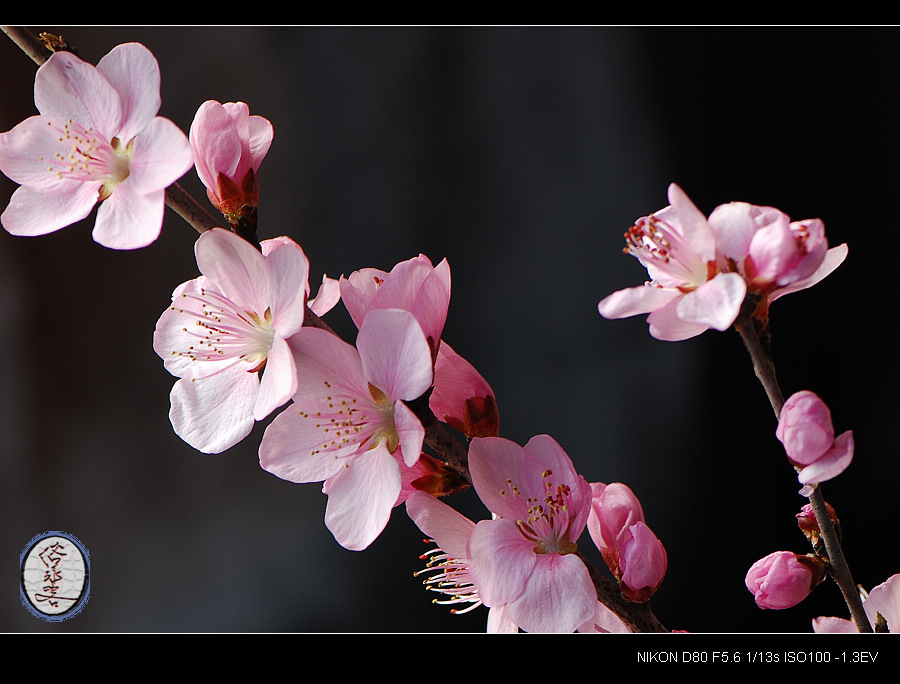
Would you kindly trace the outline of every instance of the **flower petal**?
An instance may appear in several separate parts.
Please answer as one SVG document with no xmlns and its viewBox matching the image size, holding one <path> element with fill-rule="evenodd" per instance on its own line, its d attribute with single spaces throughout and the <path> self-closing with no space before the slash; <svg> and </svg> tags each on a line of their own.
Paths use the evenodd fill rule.
<svg viewBox="0 0 900 684">
<path fill-rule="evenodd" d="M 134 141 L 133 156 L 129 164 L 130 176 L 119 185 L 130 184 L 136 193 L 143 194 L 155 193 L 165 189 L 186 174 L 191 168 L 193 161 L 187 137 L 171 120 L 161 117 L 156 117 L 150 121 L 143 131 Z"/>
<path fill-rule="evenodd" d="M 119 133 L 123 114 L 120 95 L 96 67 L 80 59 L 70 52 L 55 52 L 37 71 L 35 79 L 35 105 L 42 115 L 78 122 L 86 128 L 95 130 L 108 141 Z"/>
<path fill-rule="evenodd" d="M 0 218 L 4 227 L 9 233 L 19 236 L 34 236 L 47 234 L 68 226 L 87 217 L 96 203 L 98 185 L 78 183 L 62 192 L 44 193 L 36 192 L 25 186 L 17 188 Z"/>
<path fill-rule="evenodd" d="M 306 307 L 306 294 L 308 287 L 309 261 L 300 246 L 290 238 L 282 237 L 271 240 L 265 240 L 261 245 L 269 285 L 268 302 L 273 314 L 273 324 L 278 333 L 286 338 L 298 332 L 303 326 Z"/>
<path fill-rule="evenodd" d="M 425 434 L 425 430 L 420 421 L 413 411 L 404 404 L 402 400 L 397 400 L 394 405 L 394 420 L 404 461 L 407 467 L 412 467 L 418 460 L 421 454 Z"/>
<path fill-rule="evenodd" d="M 255 420 L 262 420 L 277 408 L 285 404 L 295 394 L 298 382 L 296 368 L 292 351 L 285 340 L 280 335 L 276 335 L 271 348 L 268 353 L 265 367 L 262 372 L 259 394 L 253 412 Z"/>
<path fill-rule="evenodd" d="M 420 530 L 431 538 L 449 557 L 461 560 L 468 558 L 467 543 L 470 536 L 475 527 L 474 523 L 456 510 L 427 493 L 416 491 L 411 494 L 405 503 L 408 514 Z"/>
<path fill-rule="evenodd" d="M 484 520 L 477 523 L 469 538 L 466 557 L 470 559 L 470 572 L 479 591 L 479 596 L 487 607 L 498 607 L 516 600 L 521 596 L 532 575 L 538 558 L 533 549 L 533 544 L 529 542 L 520 534 L 516 525 L 512 520 L 497 519 L 495 520 Z"/>
<path fill-rule="evenodd" d="M 740 308 L 746 294 L 746 283 L 738 273 L 721 273 L 686 295 L 677 303 L 676 312 L 679 318 L 685 322 L 708 326 L 721 331 L 728 329 L 734 322 L 740 312 Z"/>
<path fill-rule="evenodd" d="M 411 312 L 398 309 L 376 309 L 367 314 L 357 337 L 357 345 L 367 380 L 385 393 L 393 402 L 398 399 L 411 400 L 418 398 L 432 385 L 433 371 L 431 351 L 420 326 Z"/>
<path fill-rule="evenodd" d="M 895 574 L 883 583 L 873 588 L 869 593 L 864 603 L 864 607 L 870 619 L 874 623 L 877 613 L 882 615 L 886 622 L 891 633 L 900 633 L 900 574 Z"/>
<path fill-rule="evenodd" d="M 120 125 L 116 133 L 125 144 L 144 130 L 154 118 L 159 110 L 161 102 L 160 93 L 160 69 L 156 59 L 146 47 L 138 43 L 125 43 L 115 47 L 99 61 L 96 68 L 106 79 L 118 93 L 122 108 Z"/>
<path fill-rule="evenodd" d="M 224 371 L 220 374 L 197 380 L 187 377 L 176 382 L 170 394 L 171 407 L 169 416 L 176 434 L 196 449 L 205 453 L 220 453 L 234 445 L 249 434 L 254 424 L 252 413 L 258 391 L 258 378 L 237 368 L 235 372 Z"/>
<path fill-rule="evenodd" d="M 100 205 L 92 234 L 94 241 L 108 248 L 125 250 L 145 247 L 157 239 L 161 231 L 165 206 L 165 190 L 145 195 L 133 192 L 131 187 L 120 183 L 112 195 Z"/>
<path fill-rule="evenodd" d="M 575 554 L 560 555 L 550 554 L 540 556 L 521 596 L 509 604 L 510 617 L 523 631 L 535 633 L 570 633 L 589 620 L 595 614 L 597 599 L 596 591 L 584 562 Z"/>
<path fill-rule="evenodd" d="M 400 493 L 401 478 L 398 464 L 383 445 L 379 446 L 366 452 L 328 481 L 328 501 L 324 522 L 340 545 L 349 550 L 364 550 L 381 534 L 389 519 L 392 509 Z"/>
<path fill-rule="evenodd" d="M 601 315 L 608 319 L 618 319 L 652 312 L 657 310 L 683 295 L 680 291 L 674 288 L 663 288 L 652 285 L 645 285 L 621 290 L 606 297 L 599 303 L 598 308 Z"/>
<path fill-rule="evenodd" d="M 202 233 L 195 243 L 195 254 L 200 272 L 209 278 L 220 290 L 226 296 L 236 303 L 246 306 L 257 314 L 262 315 L 268 307 L 268 297 L 269 293 L 267 268 L 263 254 L 245 240 L 228 230 L 220 228 L 215 228 Z"/>
</svg>

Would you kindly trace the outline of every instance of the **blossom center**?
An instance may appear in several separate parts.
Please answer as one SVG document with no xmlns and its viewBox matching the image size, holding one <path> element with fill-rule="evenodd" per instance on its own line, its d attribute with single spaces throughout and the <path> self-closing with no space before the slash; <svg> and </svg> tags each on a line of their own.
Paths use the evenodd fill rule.
<svg viewBox="0 0 900 684">
<path fill-rule="evenodd" d="M 516 521 L 519 532 L 528 540 L 534 544 L 534 553 L 545 554 L 555 553 L 562 555 L 576 552 L 577 544 L 569 539 L 569 532 L 571 521 L 568 510 L 570 494 L 570 488 L 565 484 L 554 485 L 552 478 L 552 471 L 548 470 L 542 473 L 542 483 L 544 492 L 542 498 L 526 497 L 523 502 L 526 508 L 525 515 Z M 513 485 L 511 489 L 514 494 L 519 495 L 519 489 Z"/>
<path fill-rule="evenodd" d="M 353 390 L 344 390 L 325 380 L 323 397 L 324 401 L 317 406 L 315 412 L 300 411 L 299 416 L 312 421 L 314 428 L 319 431 L 322 441 L 310 452 L 313 456 L 324 451 L 335 452 L 336 457 L 349 456 L 371 450 L 383 442 L 390 453 L 394 454 L 399 446 L 399 437 L 394 420 L 394 407 L 385 393 L 373 385 L 368 385 L 370 397 L 358 396 Z"/>
<path fill-rule="evenodd" d="M 111 195 L 116 185 L 129 177 L 130 173 L 129 165 L 133 156 L 134 138 L 124 145 L 116 136 L 109 142 L 95 132 L 69 119 L 62 127 L 52 121 L 47 123 L 58 135 L 61 150 L 49 159 L 41 156 L 41 160 L 49 163 L 48 171 L 55 174 L 60 178 L 70 178 L 81 181 L 100 181 L 102 185 L 99 191 L 99 200 L 105 199 Z"/>
<path fill-rule="evenodd" d="M 274 340 L 273 315 L 269 307 L 262 316 L 254 312 L 245 310 L 227 297 L 217 292 L 201 288 L 199 293 L 182 293 L 182 298 L 195 305 L 186 304 L 185 308 L 171 307 L 180 313 L 196 316 L 192 328 L 184 327 L 184 331 L 197 340 L 186 349 L 171 352 L 196 361 L 220 361 L 228 359 L 245 362 L 249 365 L 248 372 L 262 371 Z"/>
<path fill-rule="evenodd" d="M 654 216 L 649 216 L 641 219 L 625 233 L 626 245 L 623 251 L 632 254 L 647 267 L 672 279 L 673 283 L 683 286 L 688 285 L 692 289 L 707 281 L 709 274 L 709 266 L 686 246 L 683 237 L 668 223 Z"/>
</svg>

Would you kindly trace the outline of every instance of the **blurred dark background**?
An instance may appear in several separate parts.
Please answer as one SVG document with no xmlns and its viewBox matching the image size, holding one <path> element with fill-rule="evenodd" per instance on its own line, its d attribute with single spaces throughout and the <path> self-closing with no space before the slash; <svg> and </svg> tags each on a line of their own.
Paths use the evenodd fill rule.
<svg viewBox="0 0 900 684">
<path fill-rule="evenodd" d="M 31 27 L 62 35 L 92 64 L 122 41 L 141 41 L 157 55 L 162 71 L 162 114 L 186 131 L 204 100 L 243 101 L 274 124 L 275 141 L 261 169 L 260 238 L 288 235 L 302 245 L 312 263 L 312 283 L 368 266 L 386 269 L 419 253 L 451 263 L 454 290 L 444 338 L 478 367 L 497 393 L 503 435 L 522 444 L 539 432 L 557 438 L 586 479 L 627 482 L 642 501 L 648 523 L 669 550 L 669 572 L 652 604 L 666 627 L 697 632 L 809 632 L 813 616 L 847 614 L 836 586 L 826 583 L 796 609 L 759 611 L 743 582 L 750 564 L 774 550 L 809 550 L 793 519 L 805 500 L 774 433 L 775 419 L 736 332 L 711 332 L 681 343 L 652 340 L 643 317 L 609 322 L 597 314 L 596 303 L 612 291 L 644 282 L 646 271 L 622 252 L 624 231 L 635 219 L 664 207 L 668 182 L 678 182 L 704 213 L 732 199 L 778 207 L 795 219 L 821 217 L 832 244 L 850 243 L 848 262 L 815 288 L 783 298 L 772 309 L 774 355 L 784 393 L 813 389 L 831 406 L 837 432 L 853 428 L 858 452 L 849 470 L 823 488 L 845 527 L 845 550 L 857 582 L 870 588 L 900 570 L 893 530 L 900 522 L 894 489 L 898 482 L 894 248 L 900 143 L 896 28 L 88 27 Z M 192 229 L 168 209 L 161 238 L 147 249 L 120 253 L 100 247 L 89 237 L 94 218 L 45 237 L 19 238 L 0 232 L 0 353 L 2 357 L 0 483 L 4 511 L 0 541 L 0 629 L 27 632 L 483 631 L 487 610 L 453 617 L 413 576 L 427 547 L 401 507 L 371 549 L 356 554 L 340 548 L 322 523 L 326 499 L 318 486 L 286 483 L 260 469 L 256 452 L 265 424 L 221 456 L 199 454 L 174 435 L 167 419 L 172 379 L 151 348 L 153 327 L 177 284 L 196 276 Z M 18 557 L 33 536 L 48 529 L 77 536 L 91 553 L 91 599 L 80 615 L 59 624 L 40 621 L 19 604 Z M 0 36 L 0 131 L 33 114 L 34 65 L 11 41 Z M 473 519 L 487 514 L 469 492 L 455 501 Z M 326 319 L 345 336 L 355 332 L 343 309 Z M 193 170 L 182 185 L 206 202 Z M 16 185 L 0 177 L 3 207 Z M 586 534 L 579 548 L 600 563 Z"/>
</svg>

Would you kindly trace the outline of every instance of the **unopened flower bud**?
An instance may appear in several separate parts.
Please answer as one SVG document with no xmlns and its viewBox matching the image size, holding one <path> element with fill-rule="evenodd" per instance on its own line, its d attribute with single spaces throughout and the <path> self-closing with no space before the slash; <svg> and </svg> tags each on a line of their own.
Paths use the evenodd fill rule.
<svg viewBox="0 0 900 684">
<path fill-rule="evenodd" d="M 830 410 L 825 403 L 812 392 L 804 390 L 794 394 L 785 403 L 781 411 L 776 436 L 783 444 L 787 455 L 798 471 L 798 481 L 807 486 L 800 492 L 807 496 L 811 493 L 812 486 L 835 477 L 847 468 L 853 457 L 854 445 L 852 431 L 846 431 L 835 439 Z"/>
<path fill-rule="evenodd" d="M 823 543 L 818 521 L 813 510 L 812 504 L 806 504 L 796 516 L 800 528 L 818 554 L 821 550 Z M 839 540 L 841 536 L 841 532 L 840 523 L 833 508 L 830 504 L 825 503 L 828 514 Z"/>
<path fill-rule="evenodd" d="M 619 569 L 621 573 L 620 586 L 623 595 L 631 601 L 645 602 L 655 593 L 664 578 L 667 568 L 667 554 L 661 542 L 644 522 L 639 522 L 626 529 L 620 537 Z"/>
<path fill-rule="evenodd" d="M 805 556 L 785 551 L 780 551 L 768 555 L 752 565 L 745 578 L 745 583 L 760 608 L 781 610 L 795 606 L 808 596 L 824 577 L 825 567 L 823 562 L 814 556 Z"/>
</svg>

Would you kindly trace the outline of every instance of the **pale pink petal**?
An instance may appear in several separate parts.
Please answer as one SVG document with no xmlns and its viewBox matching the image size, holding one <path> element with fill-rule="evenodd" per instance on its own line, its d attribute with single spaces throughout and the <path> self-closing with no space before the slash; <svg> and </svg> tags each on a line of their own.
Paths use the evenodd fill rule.
<svg viewBox="0 0 900 684">
<path fill-rule="evenodd" d="M 384 446 L 380 445 L 354 459 L 348 467 L 343 469 L 328 482 L 328 500 L 324 522 L 340 545 L 349 550 L 361 550 L 366 548 L 380 535 L 389 520 L 392 509 L 400 493 L 401 478 L 398 464 Z"/>
<path fill-rule="evenodd" d="M 750 252 L 750 244 L 757 227 L 752 214 L 754 206 L 745 202 L 731 202 L 715 208 L 709 215 L 708 222 L 715 238 L 717 250 L 724 256 L 741 264 Z"/>
<path fill-rule="evenodd" d="M 499 516 L 516 520 L 519 516 L 520 510 L 510 489 L 510 482 L 518 487 L 535 480 L 539 491 L 542 469 L 540 464 L 528 456 L 519 445 L 509 440 L 497 437 L 474 438 L 470 443 L 468 454 L 470 472 L 472 480 L 479 497 L 488 509 Z M 533 492 L 521 492 L 521 496 L 529 495 Z"/>
<path fill-rule="evenodd" d="M 12 129 L 0 135 L 0 170 L 13 181 L 36 191 L 47 192 L 73 192 L 76 186 L 85 185 L 84 181 L 65 176 L 58 171 L 67 169 L 58 159 L 66 159 L 71 150 L 71 141 L 62 140 L 61 131 L 65 125 L 65 121 L 43 116 L 32 116 L 21 122 Z M 86 183 L 91 186 L 94 194 L 92 204 L 96 203 L 101 181 Z"/>
<path fill-rule="evenodd" d="M 601 315 L 608 319 L 616 319 L 654 312 L 682 296 L 681 292 L 674 288 L 663 288 L 652 285 L 644 285 L 620 290 L 606 297 L 599 303 L 598 308 Z"/>
<path fill-rule="evenodd" d="M 740 308 L 746 294 L 746 283 L 738 273 L 721 273 L 680 299 L 676 306 L 677 316 L 685 322 L 708 326 L 721 331 L 728 329 L 734 322 L 740 312 Z"/>
<path fill-rule="evenodd" d="M 521 596 L 533 573 L 538 557 L 534 552 L 534 545 L 523 537 L 514 521 L 502 519 L 480 521 L 476 525 L 469 538 L 466 557 L 470 559 L 470 572 L 484 604 L 490 607 L 511 603 Z"/>
<path fill-rule="evenodd" d="M 122 116 L 117 133 L 124 144 L 134 137 L 140 134 L 156 115 L 160 107 L 160 70 L 156 59 L 146 47 L 138 43 L 127 43 L 116 46 L 97 63 L 97 69 L 109 82 L 117 92 L 120 98 L 122 107 Z"/>
<path fill-rule="evenodd" d="M 427 493 L 419 491 L 411 493 L 406 502 L 406 508 L 410 517 L 421 531 L 426 534 L 449 556 L 456 559 L 467 559 L 467 541 L 475 527 L 474 523 L 456 510 Z"/>
<path fill-rule="evenodd" d="M 812 620 L 812 625 L 815 633 L 824 633 L 857 634 L 858 630 L 853 622 L 844 618 L 830 617 L 819 617 Z"/>
<path fill-rule="evenodd" d="M 357 328 L 361 327 L 365 316 L 370 308 L 370 303 L 379 287 L 379 283 L 384 281 L 387 273 L 378 269 L 370 268 L 364 268 L 354 272 L 348 277 L 341 276 L 339 284 L 340 284 L 341 299 Z"/>
<path fill-rule="evenodd" d="M 422 327 L 423 331 L 432 342 L 436 343 L 441 337 L 447 316 L 450 298 L 450 271 L 448 261 L 444 259 L 428 273 L 419 288 L 411 310 Z"/>
<path fill-rule="evenodd" d="M 887 623 L 890 633 L 900 633 L 900 574 L 895 574 L 883 583 L 873 588 L 864 602 L 864 607 L 870 619 L 874 623 L 877 614 L 881 614 Z"/>
<path fill-rule="evenodd" d="M 136 194 L 127 184 L 123 183 L 118 185 L 114 193 L 100 205 L 92 235 L 96 242 L 108 248 L 125 250 L 145 247 L 157 239 L 161 231 L 165 206 L 165 191 L 161 189 L 151 194 Z"/>
<path fill-rule="evenodd" d="M 356 444 L 344 450 L 327 451 L 321 449 L 321 430 L 315 429 L 305 415 L 304 408 L 310 408 L 294 403 L 277 415 L 265 430 L 259 449 L 260 467 L 282 479 L 297 483 L 322 482 L 334 476 L 345 467 L 346 457 L 353 454 L 357 449 Z"/>
<path fill-rule="evenodd" d="M 677 304 L 682 300 L 679 298 L 651 313 L 647 319 L 651 336 L 661 341 L 680 341 L 694 337 L 709 329 L 708 325 L 689 322 L 682 320 L 677 313 Z"/>
<path fill-rule="evenodd" d="M 614 612 L 598 601 L 594 615 L 584 624 L 577 629 L 581 633 L 631 633 L 632 631 Z"/>
<path fill-rule="evenodd" d="M 798 480 L 803 484 L 815 484 L 832 479 L 844 471 L 851 463 L 854 453 L 854 443 L 851 430 L 839 435 L 834 441 L 834 446 L 813 463 L 803 468 L 798 475 Z"/>
<path fill-rule="evenodd" d="M 259 385 L 256 375 L 242 372 L 232 373 L 226 371 L 195 382 L 189 376 L 176 382 L 170 394 L 171 407 L 169 416 L 175 432 L 186 442 L 199 451 L 206 453 L 219 453 L 231 447 L 250 433 L 254 423 L 252 413 Z"/>
<path fill-rule="evenodd" d="M 584 562 L 575 554 L 560 555 L 548 554 L 538 557 L 536 565 L 521 596 L 509 604 L 510 617 L 523 631 L 535 633 L 571 633 L 585 623 L 596 611 L 597 596 L 596 591 Z"/>
<path fill-rule="evenodd" d="M 367 380 L 383 391 L 392 401 L 399 399 L 411 400 L 419 397 L 431 386 L 433 379 L 431 352 L 421 328 L 415 318 L 410 312 L 398 309 L 375 309 L 367 315 L 357 337 L 357 345 Z"/>
<path fill-rule="evenodd" d="M 202 233 L 195 243 L 195 254 L 200 272 L 216 284 L 222 293 L 237 303 L 243 304 L 259 315 L 263 315 L 268 305 L 268 297 L 269 293 L 267 268 L 262 253 L 247 241 L 228 230 L 220 228 L 215 228 Z"/>
<path fill-rule="evenodd" d="M 706 218 L 677 184 L 671 183 L 668 189 L 668 197 L 671 205 L 675 212 L 682 231 L 683 236 L 690 251 L 702 260 L 708 262 L 714 260 L 716 244 L 711 230 Z"/>
<path fill-rule="evenodd" d="M 276 335 L 271 348 L 267 356 L 266 365 L 262 372 L 259 393 L 254 409 L 253 415 L 256 420 L 262 420 L 277 408 L 283 405 L 295 394 L 298 382 L 296 368 L 292 351 L 285 340 L 280 335 Z"/>
<path fill-rule="evenodd" d="M 55 52 L 37 71 L 35 79 L 35 105 L 42 115 L 78 122 L 86 128 L 95 130 L 108 141 L 119 132 L 123 114 L 120 95 L 104 76 L 92 65 L 67 52 Z"/>
<path fill-rule="evenodd" d="M 425 431 L 420 421 L 413 412 L 401 400 L 397 400 L 394 405 L 394 422 L 398 435 L 404 462 L 408 468 L 412 466 L 418 461 L 421 454 Z"/>
<path fill-rule="evenodd" d="M 332 309 L 340 300 L 341 295 L 339 281 L 323 275 L 323 279 L 316 296 L 308 301 L 308 305 L 311 311 L 321 317 Z"/>
<path fill-rule="evenodd" d="M 141 194 L 156 193 L 167 188 L 189 171 L 193 163 L 190 147 L 186 136 L 171 120 L 156 116 L 134 141 L 133 156 L 129 164 L 130 176 L 117 186 L 115 192 L 126 184 L 132 187 L 134 192 Z"/>
<path fill-rule="evenodd" d="M 788 218 L 784 219 L 759 228 L 754 235 L 750 244 L 750 256 L 753 262 L 755 271 L 753 275 L 754 279 L 765 282 L 773 282 L 795 265 L 798 257 L 798 252 L 795 238 L 789 227 Z"/>
<path fill-rule="evenodd" d="M 846 258 L 848 253 L 848 244 L 842 244 L 827 251 L 821 264 L 812 275 L 797 281 L 785 287 L 775 290 L 769 297 L 770 303 L 785 295 L 808 288 L 822 280 L 834 271 L 837 267 L 841 265 Z"/>
<path fill-rule="evenodd" d="M 341 389 L 362 396 L 369 396 L 368 382 L 364 374 L 361 360 L 357 349 L 329 331 L 308 326 L 302 330 L 302 334 L 293 335 L 288 341 L 294 353 L 298 371 L 298 390 L 294 400 L 320 401 L 331 394 L 328 385 L 338 383 Z"/>
<path fill-rule="evenodd" d="M 274 317 L 273 325 L 280 335 L 286 338 L 298 332 L 303 326 L 306 307 L 305 299 L 308 286 L 309 262 L 301 247 L 291 239 L 283 237 L 265 241 L 261 244 L 262 252 L 266 258 L 265 264 L 269 286 L 268 302 Z"/>
<path fill-rule="evenodd" d="M 489 608 L 486 632 L 492 634 L 509 634 L 518 633 L 518 627 L 512 620 L 509 615 L 509 608 L 505 605 Z"/>
<path fill-rule="evenodd" d="M 193 311 L 198 305 L 190 296 L 198 294 L 204 289 L 219 292 L 203 275 L 178 286 L 173 293 L 171 307 L 165 310 L 158 320 L 154 334 L 153 349 L 163 359 L 165 368 L 176 377 L 190 376 L 199 379 L 218 372 L 223 364 L 198 361 L 184 352 L 197 344 L 198 337 L 203 338 L 208 332 L 199 316 Z"/>
<path fill-rule="evenodd" d="M 70 225 L 87 217 L 96 203 L 99 184 L 78 183 L 64 190 L 50 193 L 39 193 L 26 186 L 20 186 L 13 194 L 7 207 L 0 218 L 4 227 L 9 233 L 19 236 L 35 236 L 50 233 Z"/>
</svg>

